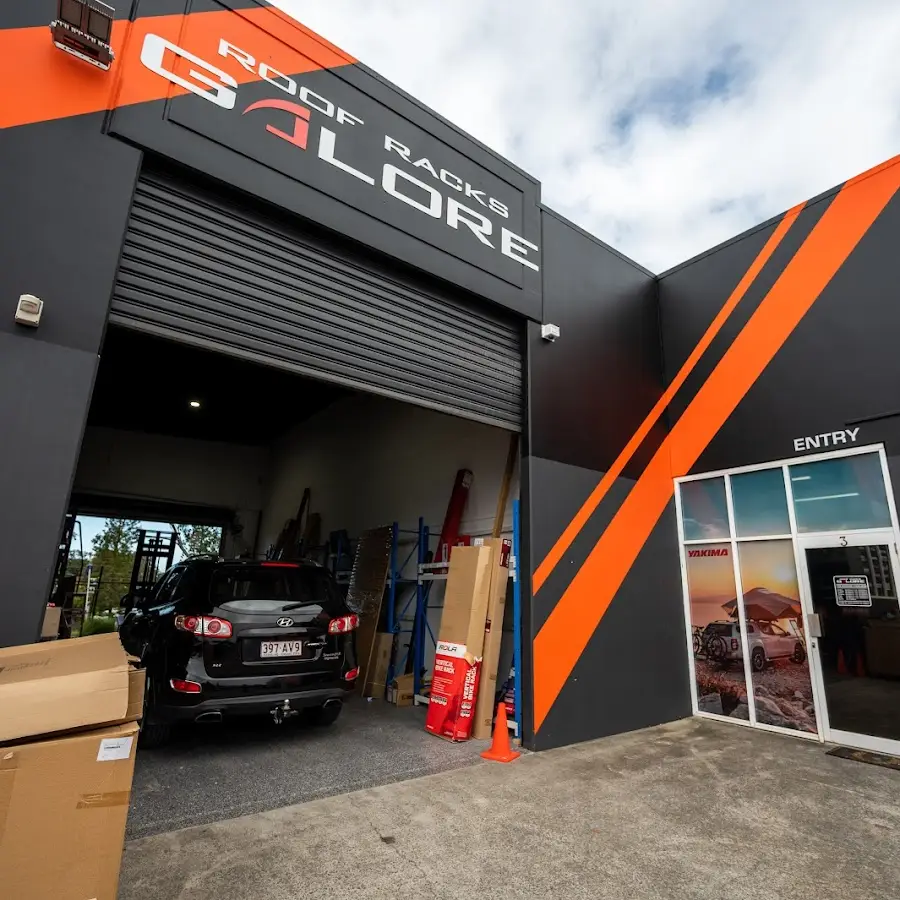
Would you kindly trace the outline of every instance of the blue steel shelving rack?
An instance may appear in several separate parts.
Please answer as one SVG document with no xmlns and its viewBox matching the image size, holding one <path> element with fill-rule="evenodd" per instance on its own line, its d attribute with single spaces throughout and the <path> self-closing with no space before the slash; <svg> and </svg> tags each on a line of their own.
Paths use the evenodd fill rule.
<svg viewBox="0 0 900 900">
<path fill-rule="evenodd" d="M 447 563 L 428 563 L 427 559 L 430 531 L 420 518 L 420 530 L 418 546 L 420 550 L 416 593 L 417 609 L 413 626 L 414 670 L 414 688 L 416 704 L 427 704 L 429 699 L 421 694 L 421 675 L 424 669 L 426 640 L 429 636 L 436 648 L 436 638 L 427 617 L 428 610 L 440 607 L 429 606 L 429 594 L 434 580 L 445 580 L 447 576 L 439 571 L 447 569 Z M 517 737 L 521 738 L 522 682 L 522 644 L 521 640 L 522 630 L 520 562 L 521 557 L 520 518 L 520 504 L 517 499 L 513 504 L 513 521 L 512 552 L 510 562 L 510 577 L 513 582 L 513 658 L 515 719 L 510 719 L 508 725 Z M 426 552 L 421 552 L 423 546 Z"/>
<path fill-rule="evenodd" d="M 515 726 L 514 730 L 517 737 L 521 740 L 522 734 L 522 668 L 521 664 L 522 656 L 521 571 L 520 504 L 518 500 L 513 500 L 513 527 L 511 573 L 513 580 L 513 621 L 514 637 L 513 660 L 515 721 L 510 724 Z"/>
<path fill-rule="evenodd" d="M 409 635 L 409 641 L 404 650 L 398 644 L 388 670 L 388 684 L 398 674 L 406 671 L 411 654 L 415 697 L 418 704 L 427 704 L 428 698 L 421 693 L 428 640 L 436 649 L 437 639 L 428 617 L 428 611 L 442 608 L 429 602 L 433 582 L 446 580 L 447 562 L 435 563 L 429 561 L 432 539 L 437 537 L 421 516 L 416 529 L 402 529 L 397 521 L 392 524 L 392 537 L 388 577 L 386 585 L 387 594 L 385 620 L 386 631 L 396 636 Z M 519 575 L 520 547 L 520 505 L 517 499 L 513 504 L 513 528 L 510 576 L 513 582 L 513 618 L 514 640 L 513 657 L 514 687 L 516 718 L 508 723 L 518 737 L 522 706 L 521 663 L 521 587 Z M 335 558 L 334 573 L 339 581 L 346 581 L 345 573 L 337 570 L 343 547 L 339 542 L 337 551 L 329 555 L 329 562 Z M 401 541 L 406 536 L 415 536 L 406 555 L 401 558 Z M 403 575 L 415 557 L 415 577 Z M 404 601 L 403 588 L 413 588 Z M 414 603 L 414 612 L 410 623 L 407 615 Z M 347 548 L 352 550 L 355 541 L 348 541 Z"/>
<path fill-rule="evenodd" d="M 417 530 L 399 528 L 399 523 L 393 522 L 390 564 L 387 586 L 386 630 L 395 635 L 409 634 L 410 640 L 402 657 L 399 647 L 389 666 L 388 681 L 392 681 L 397 672 L 405 672 L 411 655 L 415 691 L 419 692 L 425 655 L 425 636 L 430 633 L 433 641 L 434 636 L 427 619 L 428 590 L 423 591 L 419 575 L 422 566 L 427 564 L 430 549 L 431 531 L 420 516 Z M 415 535 L 416 539 L 407 555 L 400 561 L 400 541 L 402 535 Z M 415 577 L 404 576 L 404 572 L 411 562 L 415 555 Z M 409 628 L 404 628 L 404 622 L 413 603 L 415 603 L 414 615 Z M 400 595 L 404 586 L 413 588 L 404 603 Z M 398 613 L 397 606 L 402 602 L 402 607 Z"/>
</svg>

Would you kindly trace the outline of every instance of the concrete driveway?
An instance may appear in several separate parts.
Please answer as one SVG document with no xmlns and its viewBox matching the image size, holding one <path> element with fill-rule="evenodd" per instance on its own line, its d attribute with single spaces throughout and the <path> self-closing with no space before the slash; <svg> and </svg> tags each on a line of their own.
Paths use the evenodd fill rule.
<svg viewBox="0 0 900 900">
<path fill-rule="evenodd" d="M 299 898 L 442 898 L 580 898 L 746 900 L 894 900 L 900 896 L 900 772 L 826 756 L 821 744 L 697 719 L 523 758 L 511 765 L 480 765 L 132 842 L 126 848 L 120 900 L 295 900 Z"/>
</svg>

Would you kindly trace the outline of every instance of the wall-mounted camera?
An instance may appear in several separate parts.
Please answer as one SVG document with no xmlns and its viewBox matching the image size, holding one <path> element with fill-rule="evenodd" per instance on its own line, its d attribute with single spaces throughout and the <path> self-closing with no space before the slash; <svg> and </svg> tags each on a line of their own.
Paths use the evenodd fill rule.
<svg viewBox="0 0 900 900">
<path fill-rule="evenodd" d="M 541 329 L 541 337 L 548 342 L 553 342 L 559 338 L 560 334 L 560 330 L 558 326 L 553 324 L 542 324 Z"/>
</svg>

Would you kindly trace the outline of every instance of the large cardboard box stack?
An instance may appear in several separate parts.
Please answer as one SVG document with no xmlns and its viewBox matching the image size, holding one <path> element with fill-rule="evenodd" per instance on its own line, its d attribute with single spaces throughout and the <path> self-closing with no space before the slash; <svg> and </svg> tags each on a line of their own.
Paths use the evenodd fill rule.
<svg viewBox="0 0 900 900">
<path fill-rule="evenodd" d="M 511 549 L 511 541 L 507 539 L 488 539 L 483 543 L 491 549 L 490 592 L 485 627 L 485 635 L 475 714 L 475 720 L 472 736 L 477 739 L 491 739 L 497 689 L 497 675 L 502 641 L 504 616 L 506 605 Z"/>
<path fill-rule="evenodd" d="M 133 776 L 139 718 L 143 703 L 144 673 L 131 665 L 115 634 L 0 649 L 0 896 L 25 900 L 115 900 Z"/>
<path fill-rule="evenodd" d="M 452 549 L 434 666 L 434 670 L 425 730 L 453 741 L 468 740 L 472 732 L 485 633 L 485 625 L 490 595 L 492 548 L 488 546 L 467 547 L 457 546 Z"/>
</svg>

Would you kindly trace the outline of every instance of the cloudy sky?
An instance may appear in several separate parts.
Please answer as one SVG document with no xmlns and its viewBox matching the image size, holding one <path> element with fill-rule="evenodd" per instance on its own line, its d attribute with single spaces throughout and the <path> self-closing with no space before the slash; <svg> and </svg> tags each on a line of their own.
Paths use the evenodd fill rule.
<svg viewBox="0 0 900 900">
<path fill-rule="evenodd" d="M 480 0 L 274 0 L 282 8 L 541 180 L 545 203 L 654 271 L 661 271 L 900 152 L 900 3 L 895 0 Z"/>
</svg>

